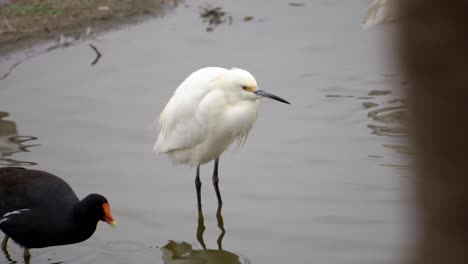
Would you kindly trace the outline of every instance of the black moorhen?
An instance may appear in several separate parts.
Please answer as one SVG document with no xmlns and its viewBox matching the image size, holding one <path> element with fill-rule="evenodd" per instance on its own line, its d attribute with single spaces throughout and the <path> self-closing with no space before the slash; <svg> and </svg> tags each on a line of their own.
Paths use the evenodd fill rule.
<svg viewBox="0 0 468 264">
<path fill-rule="evenodd" d="M 115 222 L 111 216 L 109 204 L 105 197 L 98 194 L 91 194 L 80 201 L 69 185 L 58 177 L 46 172 L 15 167 L 0 168 L 0 229 L 6 234 L 2 244 L 3 249 L 6 249 L 7 240 L 10 237 L 21 246 L 25 248 L 24 253 L 25 257 L 30 257 L 29 248 L 39 248 L 76 243 L 86 240 L 95 232 L 98 221 L 102 220 L 115 227 Z"/>
</svg>

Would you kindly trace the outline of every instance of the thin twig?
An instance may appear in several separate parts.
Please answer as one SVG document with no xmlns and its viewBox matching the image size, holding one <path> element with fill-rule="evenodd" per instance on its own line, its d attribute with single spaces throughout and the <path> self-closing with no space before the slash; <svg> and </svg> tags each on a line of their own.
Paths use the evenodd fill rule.
<svg viewBox="0 0 468 264">
<path fill-rule="evenodd" d="M 5 16 L 4 18 L 4 22 L 7 27 L 8 32 L 14 32 L 17 30 L 11 26 L 7 18 Z"/>
<path fill-rule="evenodd" d="M 60 47 L 59 45 L 55 45 L 31 54 L 19 60 L 10 66 L 11 67 L 4 72 L 0 72 L 0 80 L 6 79 L 13 71 L 13 70 L 17 67 L 22 63 L 36 56 L 38 56 L 46 53 L 56 49 Z"/>
<path fill-rule="evenodd" d="M 98 62 L 102 55 L 99 51 L 94 45 L 90 43 L 89 46 L 95 51 L 97 56 L 96 57 L 92 63 L 91 62 L 91 66 L 95 65 Z"/>
<path fill-rule="evenodd" d="M 20 59 L 10 66 L 6 71 L 2 72 L 0 72 L 0 80 L 6 79 L 13 71 L 14 69 L 24 62 L 36 56 L 38 56 L 62 47 L 59 42 L 58 43 L 54 45 L 38 51 L 28 55 L 24 58 Z M 97 54 L 97 58 L 93 61 L 91 65 L 95 65 L 102 55 L 97 49 L 97 48 L 90 44 L 91 48 L 93 48 Z M 84 42 L 88 38 L 83 38 L 81 39 L 77 39 L 69 43 L 68 45 L 75 45 Z M 0 31 L 0 34 L 6 33 L 9 31 Z M 18 32 L 30 32 L 25 30 L 26 31 L 21 30 L 23 31 L 15 31 Z"/>
</svg>

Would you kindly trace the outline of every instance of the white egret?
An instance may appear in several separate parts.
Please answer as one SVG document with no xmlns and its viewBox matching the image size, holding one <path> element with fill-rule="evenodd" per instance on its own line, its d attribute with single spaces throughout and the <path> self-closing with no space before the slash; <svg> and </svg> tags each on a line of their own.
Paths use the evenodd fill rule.
<svg viewBox="0 0 468 264">
<path fill-rule="evenodd" d="M 395 0 L 374 0 L 368 9 L 367 14 L 363 20 L 362 25 L 364 29 L 368 29 L 379 24 L 390 23 L 395 22 Z"/>
<path fill-rule="evenodd" d="M 258 104 L 260 98 L 267 97 L 288 104 L 289 102 L 273 94 L 257 89 L 257 83 L 254 77 L 247 71 L 235 68 L 229 70 L 217 67 L 207 67 L 194 72 L 181 83 L 161 113 L 159 119 L 159 133 L 152 152 L 159 154 L 168 154 L 172 161 L 178 164 L 187 164 L 196 167 L 196 177 L 195 181 L 197 196 L 198 208 L 201 209 L 201 182 L 199 176 L 200 165 L 214 160 L 214 169 L 212 179 L 219 205 L 221 205 L 222 201 L 218 185 L 218 167 L 220 155 L 236 140 L 240 147 L 245 141 L 247 136 L 258 116 Z"/>
</svg>

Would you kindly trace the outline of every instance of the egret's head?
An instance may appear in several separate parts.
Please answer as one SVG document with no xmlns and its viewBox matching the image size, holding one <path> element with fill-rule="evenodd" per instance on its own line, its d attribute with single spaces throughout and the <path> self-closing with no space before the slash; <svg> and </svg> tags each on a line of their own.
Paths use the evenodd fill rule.
<svg viewBox="0 0 468 264">
<path fill-rule="evenodd" d="M 257 100 L 263 97 L 267 97 L 284 103 L 291 104 L 283 99 L 277 96 L 262 90 L 257 89 L 257 83 L 254 77 L 247 71 L 238 68 L 234 68 L 230 70 L 229 76 L 229 80 L 231 84 L 230 90 L 241 100 Z"/>
</svg>

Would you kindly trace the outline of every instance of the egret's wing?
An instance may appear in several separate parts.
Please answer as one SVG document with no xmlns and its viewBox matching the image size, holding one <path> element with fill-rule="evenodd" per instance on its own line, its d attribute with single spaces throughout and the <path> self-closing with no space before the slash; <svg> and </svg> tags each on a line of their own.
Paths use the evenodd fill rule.
<svg viewBox="0 0 468 264">
<path fill-rule="evenodd" d="M 194 114 L 197 110 L 197 108 L 190 104 L 194 102 L 192 102 L 185 100 L 171 100 L 160 115 L 159 126 L 159 133 L 153 151 L 159 153 L 166 153 L 173 150 L 190 148 L 200 144 L 203 140 L 203 136 L 205 129 L 204 125 L 197 121 Z M 183 106 L 179 106 L 179 102 L 186 102 Z M 185 98 L 178 98 L 181 99 L 187 99 Z"/>
<path fill-rule="evenodd" d="M 156 153 L 166 153 L 173 150 L 191 148 L 203 142 L 206 135 L 206 124 L 197 119 L 196 114 L 200 104 L 203 99 L 214 87 L 211 83 L 219 76 L 227 70 L 223 68 L 211 67 L 204 68 L 193 73 L 177 88 L 172 97 L 160 115 L 159 122 L 159 133 L 153 151 Z"/>
</svg>

